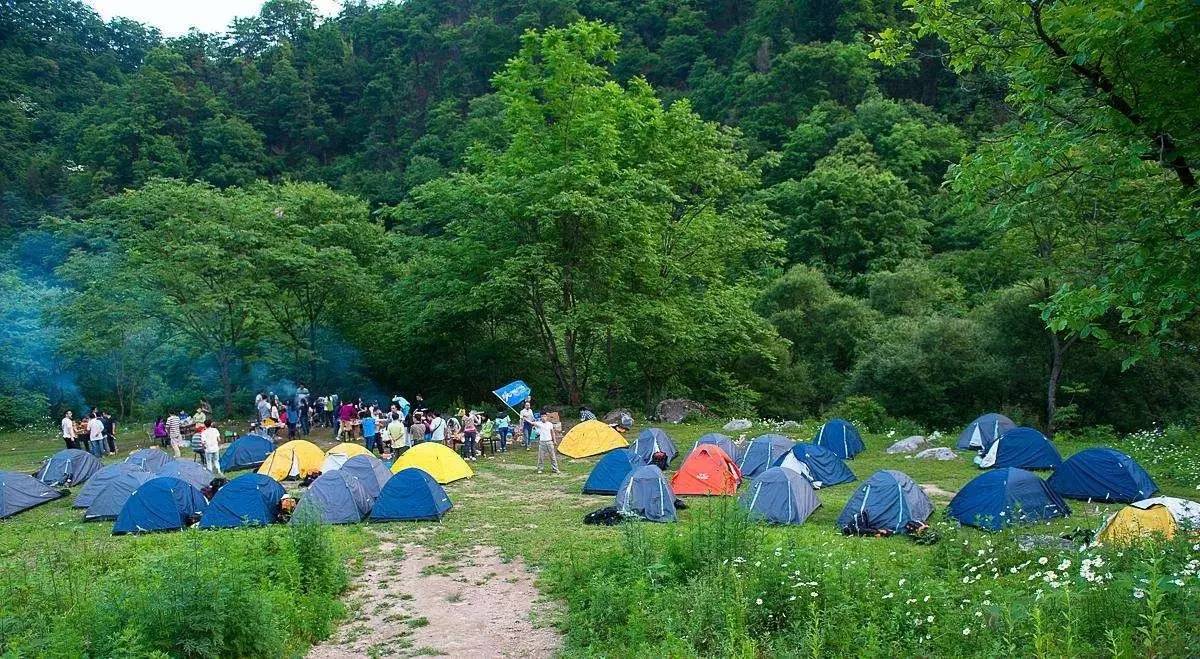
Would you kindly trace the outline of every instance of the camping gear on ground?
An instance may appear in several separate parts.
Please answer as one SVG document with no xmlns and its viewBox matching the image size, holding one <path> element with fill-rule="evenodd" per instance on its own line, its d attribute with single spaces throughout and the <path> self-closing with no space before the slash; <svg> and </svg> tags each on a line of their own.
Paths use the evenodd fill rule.
<svg viewBox="0 0 1200 659">
<path fill-rule="evenodd" d="M 1087 448 L 1073 455 L 1056 468 L 1048 480 L 1049 486 L 1062 496 L 1070 498 L 1108 502 L 1131 502 L 1146 499 L 1158 491 L 1158 487 L 1148 473 L 1131 457 L 1113 448 Z"/>
<path fill-rule="evenodd" d="M 752 478 L 774 465 L 786 455 L 796 443 L 783 435 L 773 434 L 765 434 L 755 438 L 746 446 L 738 463 L 738 467 L 745 478 Z"/>
<path fill-rule="evenodd" d="M 222 471 L 226 473 L 237 470 L 257 468 L 265 461 L 275 448 L 270 439 L 256 434 L 248 434 L 240 437 L 232 442 L 221 455 L 219 463 Z"/>
<path fill-rule="evenodd" d="M 741 457 L 733 441 L 729 436 L 719 433 L 707 433 L 699 438 L 693 447 L 693 451 L 701 445 L 705 444 L 709 444 L 717 446 L 723 450 L 730 458 L 736 461 Z"/>
<path fill-rule="evenodd" d="M 111 479 L 95 497 L 85 511 L 83 517 L 84 521 L 112 520 L 116 519 L 128 500 L 138 488 L 156 476 L 150 472 L 137 470 L 121 473 Z"/>
<path fill-rule="evenodd" d="M 114 535 L 160 531 L 180 530 L 187 527 L 205 511 L 208 503 L 198 488 L 183 480 L 172 477 L 154 477 L 137 488 L 122 507 L 113 528 Z"/>
<path fill-rule="evenodd" d="M 762 520 L 777 524 L 802 524 L 821 504 L 809 480 L 793 470 L 780 467 L 772 467 L 759 474 L 739 499 L 739 505 L 746 510 L 751 519 Z"/>
<path fill-rule="evenodd" d="M 393 462 L 391 469 L 392 473 L 397 473 L 401 470 L 408 467 L 418 467 L 430 475 L 440 484 L 447 484 L 465 478 L 472 478 L 474 473 L 470 467 L 456 452 L 442 444 L 435 442 L 423 442 L 411 448 Z"/>
<path fill-rule="evenodd" d="M 220 488 L 209 504 L 197 527 L 202 529 L 221 528 L 237 528 L 247 526 L 263 526 L 273 524 L 278 518 L 281 507 L 281 501 L 286 493 L 283 487 L 271 477 L 255 473 L 248 473 L 235 478 Z"/>
<path fill-rule="evenodd" d="M 199 463 L 180 459 L 170 461 L 155 473 L 156 476 L 162 476 L 178 478 L 184 480 L 199 489 L 206 487 L 212 482 L 214 475 Z"/>
<path fill-rule="evenodd" d="M 138 466 L 142 469 L 152 473 L 156 472 L 173 459 L 171 455 L 158 448 L 147 448 L 139 449 L 133 452 L 126 458 L 125 463 L 133 464 Z"/>
<path fill-rule="evenodd" d="M 981 468 L 1000 468 L 1013 467 L 1030 470 L 1047 469 L 1055 469 L 1063 462 L 1056 446 L 1040 432 L 1035 429 L 1024 427 L 1018 427 L 1005 433 L 991 444 L 984 455 L 976 458 L 976 464 Z"/>
<path fill-rule="evenodd" d="M 77 449 L 63 449 L 45 460 L 35 476 L 37 480 L 51 487 L 69 487 L 84 483 L 102 467 L 100 460 L 88 452 Z"/>
<path fill-rule="evenodd" d="M 661 469 L 653 465 L 643 465 L 630 472 L 619 488 L 615 498 L 615 505 L 622 515 L 641 517 L 654 522 L 676 522 L 676 499 Z"/>
<path fill-rule="evenodd" d="M 575 426 L 564 435 L 558 447 L 558 451 L 571 458 L 581 458 L 601 454 L 614 449 L 626 447 L 628 443 L 623 436 L 608 425 L 600 421 L 593 419 L 581 423 Z"/>
<path fill-rule="evenodd" d="M 338 470 L 324 473 L 317 478 L 302 496 L 291 521 L 315 519 L 328 524 L 346 524 L 360 522 L 370 511 L 373 502 L 359 479 L 352 474 Z"/>
<path fill-rule="evenodd" d="M 15 472 L 0 472 L 0 520 L 25 511 L 42 504 L 63 497 L 62 493 L 29 475 Z"/>
<path fill-rule="evenodd" d="M 699 446 L 691 452 L 670 480 L 671 488 L 676 495 L 702 495 L 733 496 L 742 480 L 741 473 L 735 462 L 718 446 L 708 444 Z"/>
<path fill-rule="evenodd" d="M 821 446 L 830 450 L 843 460 L 852 458 L 865 449 L 865 445 L 858 430 L 850 422 L 840 418 L 834 418 L 826 423 L 818 430 L 811 443 Z"/>
<path fill-rule="evenodd" d="M 837 527 L 847 534 L 864 535 L 886 535 L 905 532 L 909 521 L 925 522 L 933 511 L 933 507 L 925 492 L 907 475 L 897 470 L 879 470 L 860 485 L 846 504 L 836 522 Z"/>
<path fill-rule="evenodd" d="M 1001 468 L 981 474 L 968 483 L 954 496 L 949 505 L 949 515 L 961 523 L 992 531 L 996 531 L 1013 524 L 1025 524 L 1053 518 L 1069 516 L 1071 512 L 1065 501 L 1046 482 L 1031 472 L 1016 468 Z"/>
<path fill-rule="evenodd" d="M 642 463 L 629 449 L 615 449 L 603 455 L 593 468 L 584 484 L 582 492 L 586 494 L 598 494 L 615 495 L 619 487 L 629 473 Z"/>
<path fill-rule="evenodd" d="M 452 507 L 452 503 L 444 489 L 427 473 L 420 468 L 410 467 L 393 474 L 384 486 L 375 502 L 370 514 L 370 521 L 439 521 Z"/>
<path fill-rule="evenodd" d="M 322 473 L 334 470 L 342 467 L 345 462 L 352 457 L 360 455 L 374 455 L 362 445 L 356 443 L 346 442 L 336 445 L 325 452 L 325 458 L 320 469 Z"/>
<path fill-rule="evenodd" d="M 139 465 L 128 461 L 108 465 L 103 467 L 90 477 L 75 497 L 72 506 L 76 508 L 88 508 L 94 500 L 113 479 L 122 474 L 136 471 L 141 472 L 152 473 Z"/>
<path fill-rule="evenodd" d="M 1005 415 L 997 413 L 986 413 L 977 418 L 965 427 L 958 437 L 956 448 L 963 450 L 973 449 L 982 451 L 986 451 L 995 440 L 1006 432 L 1017 427 L 1015 423 Z"/>
<path fill-rule="evenodd" d="M 854 474 L 838 455 L 826 448 L 811 443 L 797 443 L 780 459 L 776 461 L 775 465 L 795 471 L 811 481 L 815 488 L 827 487 L 857 480 Z"/>
<path fill-rule="evenodd" d="M 324 460 L 324 452 L 314 444 L 305 440 L 292 440 L 280 446 L 267 456 L 257 472 L 271 477 L 278 481 L 283 481 L 289 478 L 295 478 L 300 479 L 320 473 Z"/>
<path fill-rule="evenodd" d="M 641 431 L 630 448 L 639 458 L 643 464 L 650 464 L 655 453 L 660 452 L 664 453 L 668 464 L 673 461 L 677 454 L 677 450 L 673 441 L 665 431 L 659 428 L 648 428 Z"/>
<path fill-rule="evenodd" d="M 339 468 L 359 478 L 371 499 L 377 498 L 384 485 L 392 478 L 392 473 L 382 461 L 373 455 L 367 454 L 351 457 Z"/>
<path fill-rule="evenodd" d="M 1180 533 L 1196 534 L 1200 529 L 1200 503 L 1173 497 L 1155 497 L 1132 503 L 1109 516 L 1095 536 L 1095 543 L 1119 545 L 1131 544 L 1148 539 L 1170 540 Z"/>
<path fill-rule="evenodd" d="M 588 513 L 584 517 L 583 523 L 587 525 L 595 525 L 614 526 L 619 524 L 626 518 L 618 510 L 615 506 L 607 506 Z"/>
</svg>

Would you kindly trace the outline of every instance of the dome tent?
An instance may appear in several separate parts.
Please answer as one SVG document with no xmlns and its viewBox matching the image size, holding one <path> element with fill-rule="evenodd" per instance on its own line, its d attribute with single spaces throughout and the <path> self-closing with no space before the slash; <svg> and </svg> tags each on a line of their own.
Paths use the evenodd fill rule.
<svg viewBox="0 0 1200 659">
<path fill-rule="evenodd" d="M 612 495 L 616 494 L 620 485 L 631 471 L 642 464 L 639 458 L 628 449 L 616 449 L 604 454 L 592 469 L 583 487 L 582 494 L 591 494 Z"/>
<path fill-rule="evenodd" d="M 363 485 L 367 492 L 373 499 L 378 496 L 383 486 L 390 480 L 392 473 L 382 461 L 371 454 L 352 456 L 339 468 L 357 477 Z"/>
<path fill-rule="evenodd" d="M 1144 469 L 1130 456 L 1111 448 L 1088 448 L 1073 455 L 1056 468 L 1047 483 L 1056 493 L 1069 498 L 1108 502 L 1131 502 L 1146 499 L 1158 491 L 1158 486 Z"/>
<path fill-rule="evenodd" d="M 959 436 L 955 447 L 962 450 L 974 449 L 979 450 L 986 450 L 996 438 L 1018 426 L 1006 416 L 998 413 L 985 413 L 966 426 Z"/>
<path fill-rule="evenodd" d="M 320 469 L 322 473 L 334 470 L 342 467 L 346 461 L 353 457 L 361 455 L 373 455 L 364 446 L 356 443 L 348 442 L 344 442 L 329 449 L 325 453 L 325 458 Z"/>
<path fill-rule="evenodd" d="M 474 473 L 464 460 L 451 449 L 442 444 L 435 442 L 423 442 L 411 448 L 393 462 L 391 470 L 394 474 L 407 467 L 418 467 L 433 477 L 440 484 L 447 484 L 461 479 L 473 477 Z"/>
<path fill-rule="evenodd" d="M 1149 539 L 1160 538 L 1168 541 L 1181 532 L 1195 532 L 1200 530 L 1200 503 L 1172 497 L 1155 497 L 1132 503 L 1109 516 L 1099 530 L 1094 542 L 1098 544 L 1126 545 Z"/>
<path fill-rule="evenodd" d="M 983 456 L 975 458 L 979 468 L 995 468 L 1014 467 L 1030 470 L 1058 468 L 1062 461 L 1061 456 L 1053 444 L 1040 432 L 1031 428 L 1019 427 L 1005 433 L 994 441 Z"/>
<path fill-rule="evenodd" d="M 882 529 L 897 534 L 905 532 L 907 524 L 912 521 L 923 523 L 932 514 L 933 506 L 926 494 L 908 475 L 896 470 L 881 470 L 876 472 L 859 487 L 847 502 L 836 522 L 838 528 L 846 532 L 862 534 Z"/>
<path fill-rule="evenodd" d="M 649 464 L 654 453 L 661 451 L 666 455 L 666 461 L 668 465 L 672 462 L 677 455 L 677 450 L 673 441 L 665 431 L 659 428 L 648 428 L 641 431 L 630 448 L 639 458 L 643 464 Z"/>
<path fill-rule="evenodd" d="M 201 519 L 197 527 L 202 529 L 221 528 L 237 528 L 247 526 L 263 526 L 271 524 L 277 519 L 281 508 L 281 500 L 285 495 L 285 490 L 278 482 L 268 476 L 255 473 L 246 473 L 232 480 L 217 492 Z"/>
<path fill-rule="evenodd" d="M 203 514 L 208 502 L 198 489 L 181 479 L 170 477 L 155 477 L 145 482 L 129 497 L 119 514 L 113 528 L 114 535 L 160 531 L 181 530 L 193 519 Z"/>
<path fill-rule="evenodd" d="M 37 480 L 51 487 L 64 486 L 68 487 L 84 483 L 102 467 L 100 460 L 88 452 L 76 449 L 63 449 L 44 461 L 36 476 Z"/>
<path fill-rule="evenodd" d="M 629 473 L 618 489 L 615 499 L 615 506 L 620 513 L 627 516 L 636 516 L 655 522 L 676 522 L 675 497 L 662 471 L 656 465 L 642 465 Z"/>
<path fill-rule="evenodd" d="M 0 472 L 0 520 L 25 511 L 42 504 L 61 498 L 62 494 L 27 474 L 12 472 Z"/>
<path fill-rule="evenodd" d="M 828 449 L 842 459 L 851 459 L 866 448 L 859 432 L 850 422 L 840 418 L 835 418 L 821 426 L 811 443 Z"/>
<path fill-rule="evenodd" d="M 370 521 L 440 521 L 444 514 L 452 508 L 452 503 L 444 489 L 429 474 L 418 468 L 410 467 L 401 470 L 392 476 L 384 486 L 370 514 Z"/>
<path fill-rule="evenodd" d="M 358 478 L 339 469 L 322 474 L 310 485 L 298 504 L 291 521 L 303 520 L 313 518 L 329 524 L 346 524 L 360 522 L 370 511 L 373 502 Z"/>
<path fill-rule="evenodd" d="M 671 488 L 676 495 L 734 495 L 741 482 L 741 473 L 735 462 L 719 447 L 705 444 L 699 446 L 691 452 L 670 480 Z"/>
<path fill-rule="evenodd" d="M 145 448 L 134 451 L 126 458 L 125 463 L 134 464 L 144 470 L 152 473 L 156 472 L 172 460 L 172 456 L 158 448 L 153 447 L 149 448 Z"/>
<path fill-rule="evenodd" d="M 714 445 L 720 448 L 732 459 L 737 461 L 740 456 L 734 443 L 731 438 L 723 434 L 717 433 L 708 433 L 699 438 L 693 447 L 693 451 L 700 446 L 706 444 Z"/>
<path fill-rule="evenodd" d="M 850 468 L 833 452 L 823 447 L 808 443 L 798 443 L 775 464 L 778 466 L 793 470 L 805 477 L 817 488 L 827 487 L 857 480 Z"/>
<path fill-rule="evenodd" d="M 113 520 L 117 518 L 123 507 L 136 490 L 148 481 L 154 479 L 155 475 L 145 471 L 137 470 L 122 473 L 111 479 L 105 486 L 94 498 L 84 513 L 83 521 Z"/>
<path fill-rule="evenodd" d="M 265 461 L 275 448 L 270 439 L 256 434 L 242 435 L 230 444 L 221 455 L 219 463 L 222 471 L 226 473 L 237 470 L 257 468 Z"/>
<path fill-rule="evenodd" d="M 259 468 L 257 473 L 268 475 L 278 481 L 282 481 L 292 477 L 301 479 L 319 473 L 324 461 L 324 453 L 316 445 L 304 440 L 292 440 L 278 447 L 267 457 Z"/>
<path fill-rule="evenodd" d="M 614 429 L 601 421 L 593 419 L 583 422 L 573 427 L 563 436 L 557 450 L 568 457 L 575 458 L 581 458 L 601 454 L 619 448 L 628 446 L 626 439 Z"/>
<path fill-rule="evenodd" d="M 1065 501 L 1043 480 L 1031 472 L 1016 468 L 1001 468 L 981 474 L 968 483 L 954 496 L 949 505 L 949 515 L 965 525 L 975 526 L 987 530 L 996 531 L 1013 524 L 1031 523 L 1052 518 L 1069 516 L 1071 512 Z"/>
<path fill-rule="evenodd" d="M 155 476 L 162 476 L 178 478 L 184 480 L 199 489 L 209 486 L 215 476 L 199 463 L 190 460 L 174 459 L 155 472 Z"/>
<path fill-rule="evenodd" d="M 773 467 L 761 473 L 739 498 L 739 503 L 747 512 L 751 519 L 759 519 L 778 524 L 802 524 L 821 504 L 808 480 L 795 471 L 778 467 Z"/>
<path fill-rule="evenodd" d="M 743 451 L 738 466 L 743 476 L 747 478 L 752 478 L 773 465 L 785 455 L 796 443 L 781 434 L 764 434 L 753 439 Z"/>
<path fill-rule="evenodd" d="M 122 474 L 133 472 L 140 472 L 151 473 L 139 465 L 128 462 L 121 462 L 105 466 L 96 472 L 84 485 L 74 499 L 72 506 L 76 508 L 87 508 L 112 480 Z"/>
</svg>

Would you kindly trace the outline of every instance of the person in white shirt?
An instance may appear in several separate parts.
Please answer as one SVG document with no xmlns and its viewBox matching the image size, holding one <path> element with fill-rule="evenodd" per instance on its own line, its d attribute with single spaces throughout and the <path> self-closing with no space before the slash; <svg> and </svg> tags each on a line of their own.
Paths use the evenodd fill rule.
<svg viewBox="0 0 1200 659">
<path fill-rule="evenodd" d="M 61 421 L 61 431 L 62 437 L 68 449 L 77 449 L 78 445 L 76 441 L 73 418 L 73 414 L 71 410 L 66 410 L 65 414 Z"/>
<path fill-rule="evenodd" d="M 180 448 L 183 444 L 181 417 L 177 414 L 173 413 L 166 419 L 166 425 L 169 441 L 175 458 L 180 458 Z"/>
<path fill-rule="evenodd" d="M 87 426 L 89 437 L 89 451 L 99 459 L 103 457 L 104 453 L 104 424 L 98 414 L 93 414 L 90 419 Z"/>
<path fill-rule="evenodd" d="M 220 468 L 218 457 L 219 451 L 220 433 L 215 425 L 209 425 L 200 434 L 204 450 L 204 459 L 205 467 L 214 474 L 223 475 Z"/>
<path fill-rule="evenodd" d="M 554 443 L 554 424 L 544 419 L 535 419 L 532 423 L 538 434 L 538 453 L 537 472 L 541 474 L 544 466 L 545 456 L 548 454 L 552 468 L 554 473 L 560 473 L 556 455 L 556 447 Z"/>
<path fill-rule="evenodd" d="M 535 418 L 530 401 L 527 400 L 519 414 L 522 427 L 524 445 L 526 450 L 530 450 L 533 425 Z"/>
<path fill-rule="evenodd" d="M 430 440 L 434 442 L 444 443 L 445 439 L 446 422 L 438 412 L 434 412 L 432 421 L 430 422 L 429 429 L 431 436 Z"/>
</svg>

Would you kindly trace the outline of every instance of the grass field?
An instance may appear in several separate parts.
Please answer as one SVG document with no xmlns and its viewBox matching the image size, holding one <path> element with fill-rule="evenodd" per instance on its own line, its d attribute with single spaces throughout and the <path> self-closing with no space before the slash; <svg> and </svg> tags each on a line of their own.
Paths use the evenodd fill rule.
<svg viewBox="0 0 1200 659">
<path fill-rule="evenodd" d="M 849 464 L 860 480 L 885 467 L 904 471 L 931 492 L 941 543 L 923 547 L 904 538 L 868 539 L 841 536 L 833 522 L 856 486 L 852 483 L 818 491 L 823 504 L 804 526 L 784 528 L 746 524 L 726 500 L 691 498 L 677 525 L 583 526 L 581 517 L 611 500 L 578 493 L 595 459 L 563 459 L 563 475 L 534 473 L 535 452 L 519 449 L 474 463 L 477 477 L 447 486 L 455 507 L 440 524 L 386 524 L 388 534 L 433 548 L 450 560 L 480 545 L 497 546 L 505 556 L 519 555 L 540 570 L 539 588 L 568 605 L 557 624 L 566 632 L 566 654 L 579 656 L 912 654 L 951 655 L 1020 654 L 1134 656 L 1186 654 L 1200 610 L 1194 575 L 1200 553 L 1182 541 L 1129 550 L 1081 553 L 1075 548 L 1016 549 L 1017 535 L 1055 536 L 1080 527 L 1093 530 L 1114 507 L 1071 501 L 1073 516 L 1047 525 L 996 534 L 958 528 L 942 516 L 950 495 L 978 473 L 968 456 L 949 462 L 917 460 L 883 451 L 897 437 L 867 435 L 868 449 Z M 196 656 L 300 654 L 314 641 L 328 634 L 341 612 L 333 600 L 377 540 L 369 525 L 303 530 L 282 528 L 112 537 L 110 523 L 83 523 L 67 497 L 0 523 L 0 650 L 29 655 L 135 656 L 154 651 Z M 50 432 L 0 435 L 0 469 L 31 472 L 60 445 Z M 1166 495 L 1196 497 L 1188 465 L 1161 465 L 1166 478 L 1150 467 Z M 714 424 L 670 427 L 682 454 Z M 1059 440 L 1064 457 L 1104 438 Z M 1080 564 L 1103 556 L 1099 582 Z M 125 439 L 119 459 L 140 443 Z M 793 438 L 811 436 L 812 423 Z M 333 444 L 318 432 L 317 444 Z"/>
</svg>

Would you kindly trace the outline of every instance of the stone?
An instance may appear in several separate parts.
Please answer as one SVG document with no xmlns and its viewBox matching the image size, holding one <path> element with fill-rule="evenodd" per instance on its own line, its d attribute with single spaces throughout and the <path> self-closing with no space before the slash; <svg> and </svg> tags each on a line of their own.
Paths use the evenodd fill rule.
<svg viewBox="0 0 1200 659">
<path fill-rule="evenodd" d="M 780 424 L 778 429 L 782 431 L 792 430 L 796 430 L 802 427 L 800 423 L 796 421 L 792 420 L 787 420 Z"/>
<path fill-rule="evenodd" d="M 706 414 L 706 408 L 703 404 L 687 399 L 667 399 L 660 402 L 657 406 L 655 415 L 658 420 L 670 423 L 679 423 L 693 415 L 702 415 Z"/>
<path fill-rule="evenodd" d="M 747 430 L 752 427 L 752 421 L 745 419 L 733 419 L 723 426 L 723 430 L 730 432 L 738 432 Z"/>
<path fill-rule="evenodd" d="M 626 408 L 617 408 L 604 415 L 603 422 L 610 425 L 619 423 L 623 415 L 633 418 L 633 414 L 632 411 Z"/>
<path fill-rule="evenodd" d="M 911 453 L 916 451 L 927 442 L 926 438 L 922 436 L 910 436 L 893 444 L 886 449 L 886 453 L 890 454 L 907 453 Z"/>
<path fill-rule="evenodd" d="M 942 461 L 955 460 L 959 457 L 954 451 L 946 447 L 937 447 L 923 450 L 916 454 L 916 459 L 929 459 Z"/>
</svg>

